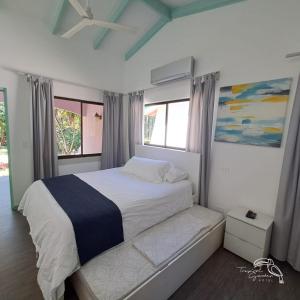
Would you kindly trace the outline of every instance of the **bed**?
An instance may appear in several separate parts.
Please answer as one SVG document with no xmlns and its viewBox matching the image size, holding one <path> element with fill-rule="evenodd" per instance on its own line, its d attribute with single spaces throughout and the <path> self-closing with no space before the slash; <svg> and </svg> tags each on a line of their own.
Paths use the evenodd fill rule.
<svg viewBox="0 0 300 300">
<path fill-rule="evenodd" d="M 45 299 L 62 299 L 64 294 L 64 281 L 73 274 L 72 281 L 81 299 L 101 299 L 93 292 L 87 293 L 90 289 L 88 275 L 85 271 L 96 261 L 119 249 L 130 246 L 133 241 L 149 229 L 158 228 L 181 213 L 190 209 L 197 213 L 197 208 L 193 207 L 193 202 L 197 201 L 199 173 L 200 154 L 141 146 L 136 146 L 136 155 L 140 157 L 167 160 L 174 165 L 187 171 L 189 178 L 175 183 L 154 183 L 123 172 L 123 168 L 117 168 L 108 170 L 85 173 L 75 174 L 76 178 L 105 196 L 113 202 L 121 211 L 124 235 L 124 242 L 97 256 L 88 263 L 81 266 L 78 244 L 76 241 L 74 224 L 46 187 L 42 181 L 37 181 L 30 186 L 24 195 L 19 207 L 28 221 L 30 228 L 30 233 L 38 255 L 37 267 L 39 268 L 38 281 Z M 209 223 L 209 228 L 181 250 L 180 254 L 172 258 L 168 265 L 155 267 L 147 279 L 130 286 L 130 291 L 111 299 L 128 297 L 134 299 L 147 298 L 156 290 L 160 299 L 164 299 L 170 295 L 222 244 L 224 226 L 220 213 L 215 221 Z M 158 293 L 157 288 L 163 281 L 168 286 L 164 292 Z M 212 215 L 207 211 L 202 211 L 199 216 Z M 97 266 L 96 272 L 102 269 L 101 264 Z"/>
<path fill-rule="evenodd" d="M 58 299 L 64 294 L 64 280 L 80 267 L 73 227 L 68 217 L 41 181 L 36 181 L 28 188 L 21 201 L 19 208 L 27 218 L 30 228 L 30 233 L 38 255 L 37 267 L 39 268 L 38 277 L 38 282 L 46 299 Z M 113 201 L 120 209 L 123 220 L 124 238 L 126 242 L 144 230 L 193 205 L 192 190 L 192 185 L 190 181 L 186 180 L 173 184 L 167 183 L 158 184 L 147 182 L 136 177 L 122 172 L 122 167 L 108 170 L 77 174 L 75 175 Z"/>
<path fill-rule="evenodd" d="M 71 276 L 71 281 L 80 300 L 98 300 L 108 299 L 115 300 L 119 299 L 134 300 L 150 300 L 154 299 L 159 300 L 164 300 L 171 296 L 223 243 L 225 224 L 224 216 L 220 213 L 200 206 L 196 204 L 190 208 L 178 213 L 167 220 L 148 229 L 133 239 L 93 259 Z M 156 267 L 151 264 L 133 245 L 134 241 L 141 235 L 144 235 L 156 228 L 160 228 L 163 224 L 184 214 L 190 214 L 201 219 L 208 226 L 203 230 L 169 259 L 166 263 Z M 193 185 L 193 194 L 194 202 L 197 203 L 199 175 L 200 158 L 198 154 L 159 148 L 148 146 L 136 145 L 136 155 L 143 157 L 157 159 L 164 159 L 183 169 L 187 170 L 189 174 L 189 178 Z"/>
</svg>

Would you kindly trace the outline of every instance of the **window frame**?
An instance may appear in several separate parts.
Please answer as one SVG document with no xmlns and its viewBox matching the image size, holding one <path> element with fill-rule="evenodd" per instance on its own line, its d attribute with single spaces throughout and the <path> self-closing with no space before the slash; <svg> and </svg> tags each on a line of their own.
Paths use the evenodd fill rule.
<svg viewBox="0 0 300 300">
<path fill-rule="evenodd" d="M 167 140 L 168 122 L 168 109 L 169 104 L 183 102 L 189 102 L 190 100 L 190 98 L 185 98 L 181 99 L 173 100 L 154 102 L 148 103 L 143 106 L 146 107 L 158 105 L 166 105 L 165 125 L 165 132 L 164 145 L 158 145 L 144 142 L 144 135 L 143 138 L 143 145 L 147 146 L 151 146 L 161 148 L 177 150 L 186 151 L 186 147 L 182 148 L 181 147 L 177 147 L 167 146 L 166 144 Z M 143 117 L 143 130 L 145 125 L 144 122 L 144 115 Z"/>
<path fill-rule="evenodd" d="M 58 96 L 54 96 L 54 101 L 55 99 L 60 100 L 65 100 L 69 101 L 78 102 L 80 103 L 80 113 L 81 121 L 80 125 L 81 135 L 81 154 L 63 155 L 58 155 L 58 158 L 59 160 L 64 159 L 81 158 L 90 157 L 101 157 L 102 153 L 84 154 L 83 153 L 83 129 L 82 114 L 82 110 L 83 104 L 91 104 L 95 105 L 104 106 L 104 103 L 85 100 L 79 99 L 70 98 L 66 97 Z M 55 105 L 54 108 L 55 110 Z"/>
</svg>

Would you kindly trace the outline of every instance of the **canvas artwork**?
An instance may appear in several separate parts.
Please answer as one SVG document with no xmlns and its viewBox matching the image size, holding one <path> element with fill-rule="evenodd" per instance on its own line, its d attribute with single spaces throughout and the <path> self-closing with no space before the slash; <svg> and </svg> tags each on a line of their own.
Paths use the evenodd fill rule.
<svg viewBox="0 0 300 300">
<path fill-rule="evenodd" d="M 215 134 L 215 141 L 264 146 L 277 147 L 281 146 L 282 137 L 285 120 L 287 104 L 289 97 L 292 78 L 281 79 L 261 82 L 222 87 L 220 91 L 217 119 Z"/>
</svg>

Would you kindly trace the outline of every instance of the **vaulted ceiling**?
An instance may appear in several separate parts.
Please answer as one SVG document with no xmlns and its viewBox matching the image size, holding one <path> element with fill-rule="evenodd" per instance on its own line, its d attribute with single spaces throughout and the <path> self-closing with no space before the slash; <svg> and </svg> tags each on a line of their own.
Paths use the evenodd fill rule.
<svg viewBox="0 0 300 300">
<path fill-rule="evenodd" d="M 115 22 L 137 28 L 136 33 L 130 33 L 122 31 L 112 31 L 108 29 L 93 27 L 88 27 L 81 31 L 72 38 L 84 43 L 89 43 L 95 50 L 102 49 L 111 53 L 124 56 L 125 61 L 129 59 L 139 51 L 157 32 L 174 19 L 197 13 L 240 2 L 246 0 L 89 0 L 89 4 L 96 19 Z M 58 37 L 80 21 L 80 18 L 69 2 L 69 0 L 8 0 L 0 0 L 2 6 L 16 10 L 31 17 L 38 18 L 49 26 L 49 30 Z M 78 0 L 85 8 L 87 0 Z"/>
</svg>

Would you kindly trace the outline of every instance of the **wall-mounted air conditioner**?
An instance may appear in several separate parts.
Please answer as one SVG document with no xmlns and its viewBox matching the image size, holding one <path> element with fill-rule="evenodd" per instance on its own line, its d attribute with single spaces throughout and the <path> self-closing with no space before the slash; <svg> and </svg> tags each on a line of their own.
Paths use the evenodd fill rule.
<svg viewBox="0 0 300 300">
<path fill-rule="evenodd" d="M 188 57 L 171 63 L 161 67 L 151 70 L 151 84 L 156 85 L 164 84 L 165 83 L 176 80 L 190 79 L 193 78 L 194 72 L 194 58 L 192 57 Z"/>
</svg>

